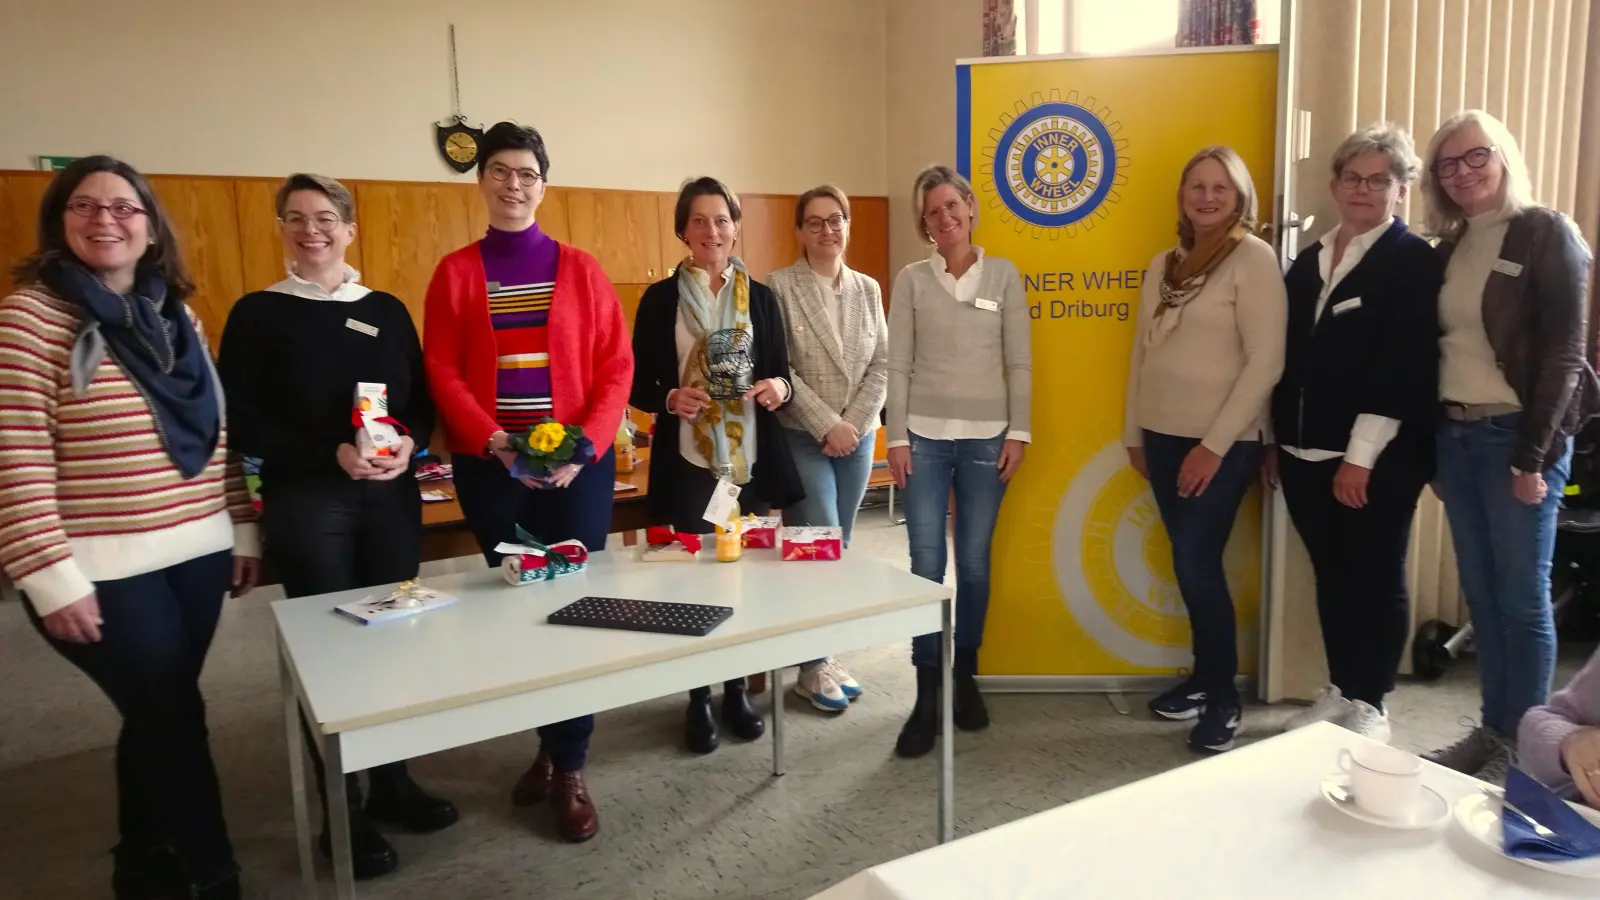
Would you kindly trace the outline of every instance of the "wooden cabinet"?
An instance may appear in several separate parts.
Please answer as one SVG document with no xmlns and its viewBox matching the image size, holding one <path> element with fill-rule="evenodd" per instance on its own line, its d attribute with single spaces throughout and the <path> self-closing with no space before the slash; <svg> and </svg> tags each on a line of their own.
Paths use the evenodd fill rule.
<svg viewBox="0 0 1600 900">
<path fill-rule="evenodd" d="M 37 226 L 39 206 L 44 193 L 51 180 L 51 173 L 18 171 L 0 174 L 0 268 L 0 286 L 9 292 L 14 286 L 11 276 L 11 269 L 37 249 Z"/>
<path fill-rule="evenodd" d="M 800 254 L 800 247 L 793 223 L 793 210 L 796 198 L 791 196 L 747 195 L 741 197 L 742 225 L 737 251 L 754 280 L 765 281 L 770 272 L 793 264 Z"/>
<path fill-rule="evenodd" d="M 687 246 L 677 237 L 675 229 L 675 215 L 677 192 L 661 193 L 657 195 L 659 239 L 660 251 L 663 268 L 656 280 L 670 274 L 688 254 Z"/>
<path fill-rule="evenodd" d="M 649 192 L 578 189 L 564 189 L 569 238 L 572 244 L 594 254 L 611 280 L 618 284 L 646 284 L 661 278 L 663 273 L 657 194 Z"/>
<path fill-rule="evenodd" d="M 889 270 L 889 220 L 887 199 L 880 197 L 861 197 L 851 199 L 851 238 L 847 254 L 847 262 L 852 268 L 877 280 L 887 310 L 891 289 L 891 274 Z"/>
<path fill-rule="evenodd" d="M 196 292 L 188 301 L 201 320 L 213 350 L 219 345 L 228 312 L 244 290 L 238 215 L 232 178 L 157 176 L 150 178 L 151 186 L 167 213 Z"/>
<path fill-rule="evenodd" d="M 477 238 L 470 221 L 471 202 L 479 202 L 471 185 L 382 182 L 360 182 L 356 187 L 359 226 L 363 235 L 362 250 L 364 282 L 374 289 L 393 293 L 409 308 L 421 331 L 426 291 L 439 259 Z"/>
</svg>

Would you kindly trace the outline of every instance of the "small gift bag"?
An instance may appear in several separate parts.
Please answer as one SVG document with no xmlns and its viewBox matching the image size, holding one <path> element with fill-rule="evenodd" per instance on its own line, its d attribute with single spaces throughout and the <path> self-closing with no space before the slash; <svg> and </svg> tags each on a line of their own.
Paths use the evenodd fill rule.
<svg viewBox="0 0 1600 900">
<path fill-rule="evenodd" d="M 744 517 L 741 522 L 744 549 L 771 549 L 777 546 L 778 529 L 782 526 L 778 516 L 757 516 L 752 514 Z"/>
<path fill-rule="evenodd" d="M 787 526 L 780 529 L 782 560 L 839 560 L 842 555 L 842 527 L 805 527 Z"/>
<path fill-rule="evenodd" d="M 519 526 L 516 533 L 519 544 L 501 543 L 494 550 L 505 555 L 502 561 L 502 573 L 509 584 L 518 585 L 547 580 L 584 571 L 589 554 L 587 548 L 580 541 L 570 540 L 547 546 L 538 542 Z"/>
<path fill-rule="evenodd" d="M 389 413 L 386 383 L 359 382 L 356 386 L 352 420 L 356 427 L 355 446 L 363 459 L 391 458 L 398 454 L 404 429 Z"/>
<path fill-rule="evenodd" d="M 694 562 L 702 544 L 701 535 L 676 532 L 670 528 L 662 526 L 650 526 L 646 532 L 646 545 L 640 559 L 645 562 Z"/>
</svg>

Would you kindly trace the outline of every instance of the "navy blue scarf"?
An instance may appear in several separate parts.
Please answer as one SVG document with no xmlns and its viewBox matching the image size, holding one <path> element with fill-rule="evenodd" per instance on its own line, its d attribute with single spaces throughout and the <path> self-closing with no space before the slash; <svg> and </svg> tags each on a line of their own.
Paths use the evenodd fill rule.
<svg viewBox="0 0 1600 900">
<path fill-rule="evenodd" d="M 130 294 L 117 294 L 75 260 L 58 257 L 41 267 L 40 278 L 56 295 L 78 304 L 86 315 L 73 351 L 74 387 L 80 392 L 92 378 L 103 354 L 109 354 L 147 400 L 162 447 L 186 480 L 205 470 L 218 444 L 222 417 L 218 390 L 207 350 L 181 302 L 166 302 L 167 285 L 159 275 L 141 271 Z"/>
</svg>

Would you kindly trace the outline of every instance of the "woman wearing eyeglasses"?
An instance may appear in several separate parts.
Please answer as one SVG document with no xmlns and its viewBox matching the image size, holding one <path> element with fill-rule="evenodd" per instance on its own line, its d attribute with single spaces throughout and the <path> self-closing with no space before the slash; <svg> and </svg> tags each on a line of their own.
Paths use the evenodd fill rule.
<svg viewBox="0 0 1600 900">
<path fill-rule="evenodd" d="M 1592 255 L 1570 219 L 1533 201 L 1531 181 L 1520 150 L 1505 125 L 1486 113 L 1471 109 L 1445 121 L 1430 143 L 1423 185 L 1430 231 L 1439 236 L 1445 271 L 1439 306 L 1442 329 L 1439 395 L 1443 405 L 1437 438 L 1438 487 L 1450 523 L 1461 583 L 1473 621 L 1482 696 L 1482 723 L 1454 744 L 1429 756 L 1439 764 L 1493 781 L 1504 773 L 1523 712 L 1547 700 L 1555 666 L 1555 631 L 1550 602 L 1550 576 L 1557 515 L 1570 470 L 1573 435 L 1600 407 L 1600 386 L 1586 355 L 1588 282 Z"/>
<path fill-rule="evenodd" d="M 493 549 L 502 542 L 515 542 L 518 526 L 546 545 L 575 538 L 595 552 L 603 551 L 609 531 L 616 469 L 611 443 L 622 420 L 632 379 L 633 357 L 623 313 L 610 282 L 592 255 L 543 234 L 535 219 L 549 172 L 549 155 L 537 130 L 502 121 L 487 130 L 479 149 L 478 182 L 491 222 L 486 237 L 445 257 L 437 267 L 425 301 L 424 355 L 428 379 L 452 456 L 456 493 L 466 520 L 490 565 L 498 568 L 503 557 Z M 583 774 L 594 717 L 588 715 L 540 727 L 541 750 L 512 793 L 519 807 L 550 798 L 559 832 L 567 841 L 585 841 L 597 833 L 598 820 Z M 573 460 L 546 479 L 513 480 L 508 470 L 516 458 L 508 437 L 547 416 L 565 425 L 581 425 L 586 436 Z"/>
<path fill-rule="evenodd" d="M 769 279 L 787 327 L 793 402 L 778 415 L 804 485 L 805 499 L 784 512 L 789 524 L 841 527 L 846 547 L 871 474 L 876 431 L 887 392 L 887 330 L 878 283 L 844 264 L 850 226 L 850 201 L 838 188 L 825 184 L 800 195 L 795 206 L 795 225 L 803 256 L 790 267 L 773 272 Z M 862 690 L 845 668 L 829 659 L 803 664 L 794 690 L 822 711 L 841 712 Z"/>
<path fill-rule="evenodd" d="M 244 295 L 230 309 L 217 366 L 226 393 L 236 448 L 261 460 L 264 537 L 288 598 L 394 584 L 417 576 L 421 552 L 421 500 L 411 469 L 414 448 L 429 439 L 435 414 L 427 389 L 420 343 L 410 313 L 398 297 L 360 285 L 359 273 L 345 263 L 345 253 L 355 236 L 353 197 L 341 183 L 321 175 L 292 174 L 279 189 L 275 202 L 288 261 L 288 276 L 265 290 Z M 395 850 L 373 824 L 373 819 L 397 823 L 416 833 L 432 832 L 453 824 L 459 815 L 452 803 L 429 796 L 410 778 L 405 761 L 369 769 L 370 790 L 364 803 L 357 775 L 345 776 L 354 874 L 360 880 L 387 874 L 399 864 Z M 407 431 L 395 456 L 365 460 L 355 446 L 352 406 L 357 382 L 385 384 L 390 414 Z M 332 856 L 325 809 L 321 851 Z M 319 793 L 326 805 L 326 786 L 320 765 L 315 768 Z M 317 741 L 306 729 L 307 744 L 317 756 Z"/>
<path fill-rule="evenodd" d="M 1269 471 L 1276 465 L 1289 513 L 1311 558 L 1316 577 L 1318 609 L 1330 678 L 1311 708 L 1290 719 L 1290 729 L 1328 720 L 1385 744 L 1392 734 L 1383 697 L 1392 690 L 1410 626 L 1405 561 L 1417 499 L 1434 471 L 1434 433 L 1437 427 L 1438 293 L 1443 269 L 1432 247 L 1394 214 L 1420 169 L 1409 135 L 1394 125 L 1378 125 L 1352 134 L 1333 152 L 1331 189 L 1341 222 L 1298 256 L 1286 277 L 1289 304 L 1286 365 L 1272 399 L 1273 428 L 1280 447 L 1264 456 Z"/>
<path fill-rule="evenodd" d="M 918 236 L 933 248 L 929 258 L 906 266 L 895 278 L 889 318 L 888 379 L 888 462 L 897 486 L 903 488 L 912 573 L 943 584 L 947 565 L 947 519 L 953 490 L 956 567 L 954 724 L 969 731 L 988 727 L 989 717 L 975 679 L 990 590 L 990 546 L 1007 484 L 1020 468 L 1030 436 L 1031 358 L 1029 313 L 1018 269 L 1007 259 L 987 255 L 971 243 L 978 207 L 969 181 L 949 166 L 925 168 L 915 179 L 912 198 Z M 933 749 L 937 735 L 940 685 L 938 634 L 915 636 L 911 656 L 918 678 L 915 704 L 897 739 L 896 753 L 903 757 L 920 757 Z"/>
</svg>

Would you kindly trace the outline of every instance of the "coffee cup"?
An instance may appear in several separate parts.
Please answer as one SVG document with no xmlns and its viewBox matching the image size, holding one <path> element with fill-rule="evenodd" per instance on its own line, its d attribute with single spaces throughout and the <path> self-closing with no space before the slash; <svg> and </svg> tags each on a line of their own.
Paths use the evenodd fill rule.
<svg viewBox="0 0 1600 900">
<path fill-rule="evenodd" d="M 1373 744 L 1339 751 L 1338 767 L 1349 776 L 1349 787 L 1357 807 L 1374 816 L 1385 818 L 1400 818 L 1411 812 L 1420 802 L 1422 789 L 1422 762 L 1416 755 L 1385 745 Z"/>
</svg>

